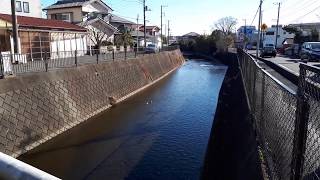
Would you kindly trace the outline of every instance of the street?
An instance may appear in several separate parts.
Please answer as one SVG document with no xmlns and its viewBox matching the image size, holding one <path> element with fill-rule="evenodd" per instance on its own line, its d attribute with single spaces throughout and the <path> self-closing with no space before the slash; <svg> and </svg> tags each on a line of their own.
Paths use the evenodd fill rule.
<svg viewBox="0 0 320 180">
<path fill-rule="evenodd" d="M 276 58 L 270 57 L 265 58 L 263 59 L 268 60 L 274 63 L 291 72 L 297 75 L 299 75 L 299 67 L 300 63 L 302 63 L 300 59 L 297 59 L 291 58 L 287 56 L 278 54 Z M 308 62 L 307 64 L 318 67 L 320 67 L 320 62 Z M 249 53 L 255 56 L 256 52 L 255 50 L 248 50 L 248 54 Z"/>
</svg>

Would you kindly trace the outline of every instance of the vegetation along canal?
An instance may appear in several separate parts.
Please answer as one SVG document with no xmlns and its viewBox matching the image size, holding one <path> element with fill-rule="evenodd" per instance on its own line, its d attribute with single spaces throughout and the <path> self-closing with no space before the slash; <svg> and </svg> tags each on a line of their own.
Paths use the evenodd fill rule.
<svg viewBox="0 0 320 180">
<path fill-rule="evenodd" d="M 60 135 L 26 154 L 22 155 L 19 159 L 63 179 L 199 179 L 200 177 L 212 125 L 220 88 L 226 72 L 226 67 L 201 60 L 189 60 L 181 68 L 151 87 L 108 110 L 102 114 Z"/>
</svg>

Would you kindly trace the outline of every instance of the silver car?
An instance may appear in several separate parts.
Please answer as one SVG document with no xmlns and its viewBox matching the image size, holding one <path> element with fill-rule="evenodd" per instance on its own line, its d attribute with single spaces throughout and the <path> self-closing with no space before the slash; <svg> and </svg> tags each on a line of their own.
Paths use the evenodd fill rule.
<svg viewBox="0 0 320 180">
<path fill-rule="evenodd" d="M 159 52 L 159 50 L 155 44 L 148 44 L 145 50 L 146 53 L 155 53 Z"/>
</svg>

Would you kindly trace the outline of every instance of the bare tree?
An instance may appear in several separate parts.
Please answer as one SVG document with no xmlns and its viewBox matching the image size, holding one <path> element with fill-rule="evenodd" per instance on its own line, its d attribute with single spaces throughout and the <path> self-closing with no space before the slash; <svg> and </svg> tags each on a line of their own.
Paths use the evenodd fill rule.
<svg viewBox="0 0 320 180">
<path fill-rule="evenodd" d="M 88 26 L 87 28 L 89 32 L 89 36 L 91 40 L 94 44 L 96 49 L 99 49 L 100 48 L 102 43 L 108 36 L 107 34 L 99 29 L 92 26 Z"/>
<path fill-rule="evenodd" d="M 237 19 L 236 19 L 232 17 L 226 17 L 219 19 L 214 25 L 214 27 L 218 30 L 219 30 L 225 34 L 223 35 L 228 35 L 232 34 L 232 31 L 235 27 L 237 23 Z"/>
</svg>

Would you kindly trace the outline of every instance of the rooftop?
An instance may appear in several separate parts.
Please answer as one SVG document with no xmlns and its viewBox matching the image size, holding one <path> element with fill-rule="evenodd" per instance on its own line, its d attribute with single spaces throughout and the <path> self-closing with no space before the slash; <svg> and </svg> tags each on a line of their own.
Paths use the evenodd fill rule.
<svg viewBox="0 0 320 180">
<path fill-rule="evenodd" d="M 86 6 L 84 5 L 90 4 L 94 2 L 99 2 L 106 6 L 110 9 L 112 10 L 112 8 L 105 3 L 103 2 L 105 1 L 99 0 L 60 0 L 55 3 L 43 9 L 43 10 L 58 9 L 62 8 L 77 7 Z"/>
<path fill-rule="evenodd" d="M 79 26 L 63 21 L 47 19 L 38 18 L 22 16 L 17 16 L 17 22 L 19 25 L 19 27 L 26 28 L 34 29 L 53 30 L 64 30 L 77 31 L 86 32 L 87 30 Z M 12 16 L 7 14 L 0 14 L 0 19 L 7 22 L 12 23 Z"/>
<path fill-rule="evenodd" d="M 182 36 L 183 37 L 197 37 L 201 35 L 195 32 L 191 32 Z"/>
<path fill-rule="evenodd" d="M 117 23 L 130 24 L 136 24 L 134 22 L 130 21 L 116 15 L 112 14 L 111 15 L 111 20 L 109 21 Z"/>
<path fill-rule="evenodd" d="M 155 28 L 159 29 L 159 30 L 161 29 L 157 26 L 146 26 L 146 30 L 153 30 Z M 143 30 L 144 28 L 143 24 L 142 26 L 138 27 Z"/>
</svg>

